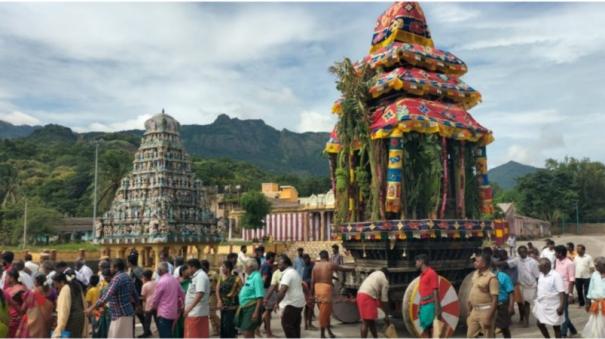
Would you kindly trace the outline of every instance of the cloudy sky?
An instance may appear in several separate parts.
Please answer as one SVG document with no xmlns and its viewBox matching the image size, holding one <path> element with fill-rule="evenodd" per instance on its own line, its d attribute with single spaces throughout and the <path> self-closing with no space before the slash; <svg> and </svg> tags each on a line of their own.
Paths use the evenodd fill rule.
<svg viewBox="0 0 605 339">
<path fill-rule="evenodd" d="M 274 127 L 300 131 L 329 131 L 335 120 L 330 113 L 331 104 L 338 95 L 334 87 L 334 78 L 326 71 L 330 65 L 346 56 L 357 59 L 367 53 L 375 19 L 390 3 L 248 3 L 100 4 L 0 3 L 0 24 L 0 119 L 17 124 L 37 124 L 58 123 L 81 131 L 141 128 L 145 119 L 163 109 L 185 124 L 204 124 L 212 122 L 220 112 L 241 118 L 261 118 Z M 496 141 L 488 149 L 491 167 L 512 160 L 540 166 L 547 157 L 560 158 L 569 155 L 605 161 L 605 142 L 601 131 L 605 125 L 605 108 L 601 101 L 605 92 L 605 3 L 423 3 L 423 4 L 436 46 L 450 51 L 467 62 L 470 71 L 463 79 L 483 94 L 484 101 L 470 112 L 484 125 L 494 131 Z"/>
</svg>

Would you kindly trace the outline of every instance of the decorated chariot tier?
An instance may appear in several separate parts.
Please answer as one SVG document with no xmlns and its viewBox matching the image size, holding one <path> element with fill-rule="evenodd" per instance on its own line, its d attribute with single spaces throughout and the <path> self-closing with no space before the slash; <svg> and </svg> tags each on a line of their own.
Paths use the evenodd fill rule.
<svg viewBox="0 0 605 339">
<path fill-rule="evenodd" d="M 460 286 L 472 268 L 470 257 L 486 238 L 502 241 L 508 232 L 506 224 L 493 218 L 492 190 L 487 177 L 486 146 L 494 140 L 491 132 L 474 119 L 468 111 L 481 101 L 481 94 L 460 79 L 468 71 L 465 63 L 453 54 L 435 47 L 420 4 L 409 2 L 396 2 L 377 19 L 369 55 L 354 63 L 346 59 L 332 67 L 341 96 L 334 104 L 333 111 L 339 118 L 326 146 L 336 203 L 334 232 L 355 259 L 355 272 L 344 279 L 341 292 L 352 295 L 367 273 L 378 267 L 389 267 L 390 299 L 396 305 L 403 303 L 403 315 L 411 334 L 418 334 L 418 324 L 413 311 L 417 295 L 415 256 L 421 253 L 429 255 L 431 263 L 443 277 L 444 319 L 452 332 L 465 305 L 458 304 L 458 296 L 452 286 Z M 356 320 L 356 313 L 342 304 L 335 308 L 335 315 L 344 321 Z"/>
</svg>

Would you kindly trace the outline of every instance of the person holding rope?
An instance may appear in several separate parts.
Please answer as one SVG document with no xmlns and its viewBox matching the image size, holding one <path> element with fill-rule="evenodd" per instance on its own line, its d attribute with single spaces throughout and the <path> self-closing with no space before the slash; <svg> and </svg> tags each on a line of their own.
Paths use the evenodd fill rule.
<svg viewBox="0 0 605 339">
<path fill-rule="evenodd" d="M 378 309 L 380 306 L 385 314 L 385 324 L 390 324 L 388 309 L 388 300 L 389 282 L 387 278 L 388 269 L 385 267 L 368 275 L 362 283 L 357 293 L 356 300 L 362 322 L 360 336 L 367 339 L 368 330 L 371 332 L 373 337 L 377 338 L 376 320 L 378 317 Z"/>
<path fill-rule="evenodd" d="M 329 258 L 329 253 L 325 250 L 323 250 L 319 253 L 320 261 L 316 263 L 313 269 L 311 282 L 312 292 L 319 309 L 319 321 L 321 334 L 321 338 L 325 338 L 325 331 L 327 330 L 330 337 L 335 339 L 335 336 L 331 330 L 330 321 L 332 312 L 333 294 L 333 275 L 335 271 L 352 271 L 353 269 L 349 269 L 342 267 Z"/>
<path fill-rule="evenodd" d="M 439 277 L 435 271 L 429 266 L 429 257 L 425 254 L 420 254 L 416 256 L 416 268 L 420 270 L 420 274 L 418 286 L 418 290 L 420 297 L 420 305 L 418 311 L 418 316 L 422 330 L 421 337 L 426 338 L 433 338 L 433 321 L 441 316 L 441 308 L 439 296 Z"/>
</svg>

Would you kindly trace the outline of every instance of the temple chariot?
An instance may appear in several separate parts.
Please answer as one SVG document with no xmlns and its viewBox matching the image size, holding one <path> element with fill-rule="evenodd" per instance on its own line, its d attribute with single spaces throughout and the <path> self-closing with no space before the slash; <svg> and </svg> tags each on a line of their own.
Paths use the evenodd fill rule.
<svg viewBox="0 0 605 339">
<path fill-rule="evenodd" d="M 481 94 L 460 79 L 468 71 L 465 63 L 453 54 L 435 47 L 423 12 L 418 2 L 396 2 L 379 17 L 375 26 L 369 54 L 355 63 L 346 59 L 332 67 L 341 96 L 332 107 L 339 120 L 326 146 L 336 203 L 335 219 L 333 232 L 355 259 L 355 272 L 347 273 L 338 293 L 342 296 L 354 297 L 357 288 L 370 272 L 381 267 L 388 267 L 390 286 L 389 298 L 392 310 L 402 315 L 410 335 L 419 335 L 420 331 L 417 309 L 419 304 L 415 256 L 421 253 L 429 255 L 432 265 L 440 275 L 440 298 L 445 326 L 444 336 L 452 335 L 460 318 L 466 319 L 466 304 L 472 268 L 471 255 L 486 239 L 503 241 L 509 231 L 506 224 L 493 218 L 492 192 L 487 175 L 486 146 L 493 141 L 492 132 L 477 122 L 467 111 L 481 101 Z M 355 303 L 339 302 L 334 304 L 334 317 L 346 322 L 358 320 Z"/>
</svg>

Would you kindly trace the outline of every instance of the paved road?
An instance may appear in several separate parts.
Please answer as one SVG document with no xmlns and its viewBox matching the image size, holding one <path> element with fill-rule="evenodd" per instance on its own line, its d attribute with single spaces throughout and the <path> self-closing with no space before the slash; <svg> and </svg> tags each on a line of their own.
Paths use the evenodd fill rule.
<svg viewBox="0 0 605 339">
<path fill-rule="evenodd" d="M 532 319 L 528 328 L 521 327 L 517 322 L 519 316 L 514 316 L 512 330 L 512 338 L 540 338 L 542 337 L 538 329 L 535 325 L 535 320 Z M 338 338 L 342 338 L 359 337 L 359 324 L 343 324 L 333 319 L 333 331 Z M 577 305 L 570 305 L 570 314 L 573 322 L 579 332 L 581 332 L 588 319 L 588 315 L 583 309 L 579 309 Z M 275 336 L 283 338 L 284 334 L 281 328 L 280 319 L 274 314 L 272 321 L 272 328 Z M 393 322 L 396 326 L 399 337 L 409 337 L 402 320 L 394 319 Z M 319 330 L 313 330 L 311 331 L 302 331 L 302 338 L 310 338 L 319 337 Z M 459 325 L 454 337 L 459 338 L 465 338 L 465 329 Z M 137 334 L 141 334 L 143 330 L 137 321 Z M 314 326 L 318 326 L 317 322 L 314 322 Z M 385 334 L 379 333 L 380 337 Z"/>
</svg>

